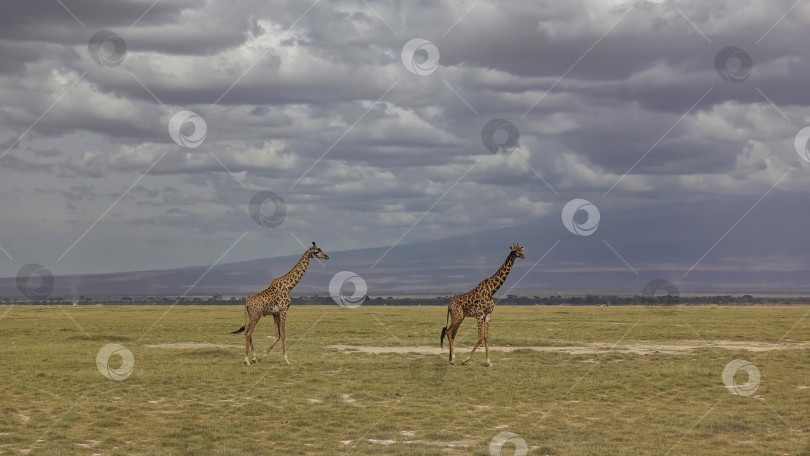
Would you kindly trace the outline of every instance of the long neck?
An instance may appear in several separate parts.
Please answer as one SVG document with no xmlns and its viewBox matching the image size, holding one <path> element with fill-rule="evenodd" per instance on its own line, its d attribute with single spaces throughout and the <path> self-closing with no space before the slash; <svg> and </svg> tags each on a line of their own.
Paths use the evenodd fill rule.
<svg viewBox="0 0 810 456">
<path fill-rule="evenodd" d="M 516 256 L 511 250 L 505 261 L 494 275 L 485 280 L 487 290 L 491 296 L 503 285 L 513 266 Z"/>
<path fill-rule="evenodd" d="M 300 281 L 306 270 L 311 260 L 311 256 L 309 251 L 304 253 L 304 254 L 298 262 L 285 276 L 288 280 L 285 281 L 285 283 L 289 284 L 289 289 L 291 289 Z"/>
</svg>

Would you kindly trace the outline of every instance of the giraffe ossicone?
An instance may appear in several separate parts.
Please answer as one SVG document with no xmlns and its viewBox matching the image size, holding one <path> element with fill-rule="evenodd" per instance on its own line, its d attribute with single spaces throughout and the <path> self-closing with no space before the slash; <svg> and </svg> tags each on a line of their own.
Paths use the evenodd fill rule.
<svg viewBox="0 0 810 456">
<path fill-rule="evenodd" d="M 252 295 L 247 298 L 245 304 L 245 325 L 231 334 L 238 334 L 244 331 L 246 339 L 245 357 L 244 361 L 246 365 L 258 362 L 264 359 L 280 339 L 282 343 L 282 352 L 284 361 L 289 364 L 286 353 L 285 334 L 286 314 L 291 303 L 290 292 L 302 278 L 312 258 L 318 258 L 328 260 L 329 256 L 325 253 L 313 242 L 311 247 L 307 249 L 294 267 L 284 275 L 272 281 L 268 288 Z M 275 339 L 262 356 L 257 359 L 252 340 L 252 334 L 261 316 L 272 315 L 274 319 L 276 334 Z"/>
</svg>

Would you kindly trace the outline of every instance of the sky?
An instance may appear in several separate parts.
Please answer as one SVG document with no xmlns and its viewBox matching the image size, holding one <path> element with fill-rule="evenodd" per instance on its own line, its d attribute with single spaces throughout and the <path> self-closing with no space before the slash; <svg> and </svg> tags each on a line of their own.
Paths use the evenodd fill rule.
<svg viewBox="0 0 810 456">
<path fill-rule="evenodd" d="M 29 263 L 41 264 L 56 275 L 173 268 L 299 254 L 314 240 L 327 252 L 417 243 L 520 226 L 557 226 L 561 232 L 513 240 L 535 247 L 527 252 L 533 262 L 563 235 L 568 245 L 607 232 L 597 247 L 621 269 L 699 271 L 723 269 L 806 271 L 810 261 L 806 238 L 810 168 L 805 127 L 810 126 L 809 49 L 805 44 L 810 17 L 810 4 L 792 0 L 714 1 L 691 0 L 457 1 L 283 1 L 147 0 L 141 1 L 33 0 L 0 4 L 0 276 L 13 277 Z"/>
</svg>

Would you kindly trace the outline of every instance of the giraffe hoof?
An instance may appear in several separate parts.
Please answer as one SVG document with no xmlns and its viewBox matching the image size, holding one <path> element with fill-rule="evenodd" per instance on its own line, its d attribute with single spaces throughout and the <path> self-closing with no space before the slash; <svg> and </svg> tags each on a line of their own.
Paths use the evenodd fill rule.
<svg viewBox="0 0 810 456">
<path fill-rule="evenodd" d="M 454 365 L 456 363 L 452 360 L 450 360 L 449 363 L 450 365 Z"/>
<path fill-rule="evenodd" d="M 466 365 L 468 361 L 469 360 L 464 360 L 466 361 L 462 361 L 461 364 L 462 365 Z"/>
<path fill-rule="evenodd" d="M 485 364 L 486 367 L 491 367 L 492 365 L 492 363 L 490 362 L 488 362 L 486 363 Z"/>
</svg>

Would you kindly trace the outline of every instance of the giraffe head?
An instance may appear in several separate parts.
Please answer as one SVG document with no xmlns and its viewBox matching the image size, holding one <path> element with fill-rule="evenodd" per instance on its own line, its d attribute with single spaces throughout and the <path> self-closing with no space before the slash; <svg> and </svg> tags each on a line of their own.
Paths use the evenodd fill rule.
<svg viewBox="0 0 810 456">
<path fill-rule="evenodd" d="M 309 250 L 309 253 L 311 257 L 313 257 L 328 260 L 329 256 L 322 251 L 319 247 L 317 247 L 315 242 L 312 242 L 312 246 Z"/>
<path fill-rule="evenodd" d="M 515 256 L 519 258 L 524 259 L 526 258 L 523 251 L 523 247 L 516 243 L 511 246 L 510 247 L 510 251 L 515 254 Z"/>
</svg>

